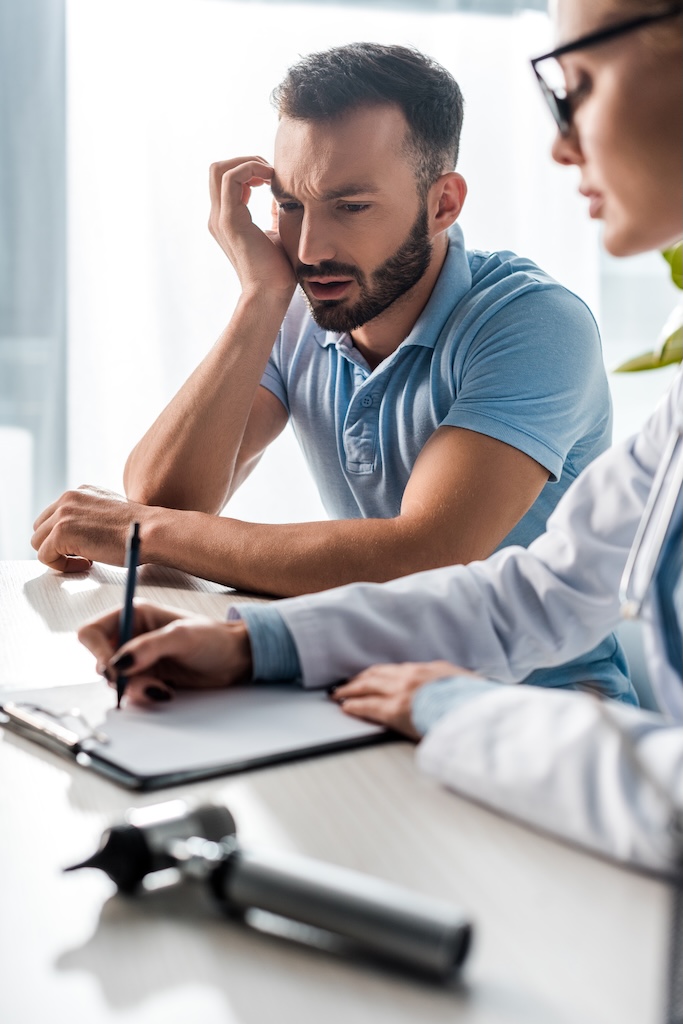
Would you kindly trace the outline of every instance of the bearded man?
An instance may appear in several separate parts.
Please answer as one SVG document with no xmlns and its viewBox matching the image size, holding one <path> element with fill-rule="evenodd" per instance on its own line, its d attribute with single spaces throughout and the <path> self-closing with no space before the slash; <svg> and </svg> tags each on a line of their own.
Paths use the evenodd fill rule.
<svg viewBox="0 0 683 1024">
<path fill-rule="evenodd" d="M 141 523 L 141 561 L 168 565 L 243 590 L 290 597 L 358 581 L 383 582 L 415 572 L 485 558 L 502 545 L 527 545 L 544 530 L 547 518 L 572 481 L 610 442 L 611 408 L 598 331 L 585 304 L 528 260 L 507 252 L 467 251 L 458 223 L 468 187 L 456 169 L 464 101 L 451 73 L 414 49 L 361 42 L 308 56 L 291 68 L 273 96 L 279 117 L 272 165 L 259 156 L 238 157 L 210 167 L 211 230 L 239 277 L 242 292 L 230 322 L 217 342 L 129 456 L 124 476 L 127 500 L 89 487 L 67 492 L 37 519 L 33 543 L 42 561 L 61 571 L 82 570 L 93 560 L 122 564 L 131 521 Z M 243 522 L 218 514 L 289 420 L 331 517 L 324 522 L 270 525 Z M 540 673 L 539 681 L 564 686 L 589 677 L 609 695 L 632 698 L 623 655 L 613 635 L 574 665 Z M 265 233 L 252 220 L 248 205 L 252 189 L 269 185 L 278 211 L 274 230 Z"/>
</svg>

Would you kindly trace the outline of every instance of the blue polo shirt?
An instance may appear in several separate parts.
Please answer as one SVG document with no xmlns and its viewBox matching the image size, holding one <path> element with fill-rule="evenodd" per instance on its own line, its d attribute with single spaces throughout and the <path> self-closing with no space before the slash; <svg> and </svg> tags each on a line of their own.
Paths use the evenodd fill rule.
<svg viewBox="0 0 683 1024">
<path fill-rule="evenodd" d="M 611 441 L 611 405 L 597 327 L 587 305 L 531 262 L 510 252 L 466 251 L 461 229 L 455 224 L 450 231 L 447 257 L 431 296 L 411 332 L 380 365 L 372 371 L 348 334 L 328 332 L 314 324 L 301 292 L 296 295 L 284 320 L 261 383 L 287 408 L 295 433 L 330 518 L 396 517 L 417 457 L 431 434 L 440 426 L 457 426 L 488 435 L 522 450 L 548 470 L 549 478 L 536 502 L 502 543 L 527 545 L 544 530 L 548 516 L 572 481 Z"/>
<path fill-rule="evenodd" d="M 492 436 L 525 452 L 548 470 L 549 479 L 535 503 L 502 543 L 527 545 L 545 529 L 546 519 L 573 480 L 589 462 L 610 445 L 611 405 L 598 332 L 592 315 L 583 302 L 532 263 L 509 252 L 488 253 L 466 250 L 459 226 L 450 229 L 447 258 L 429 300 L 411 332 L 388 358 L 372 372 L 348 335 L 325 332 L 314 323 L 300 294 L 293 300 L 261 382 L 284 404 L 329 514 L 332 518 L 389 517 L 399 515 L 402 496 L 418 454 L 433 431 L 443 425 L 462 427 Z M 607 696 L 629 703 L 637 703 L 623 652 L 613 633 L 591 651 L 560 667 L 536 669 L 525 682 L 539 686 L 583 688 L 587 679 Z M 249 631 L 255 679 L 296 679 L 301 673 L 294 639 L 274 603 L 232 606 L 229 618 L 243 618 Z M 495 685 L 476 680 L 478 686 Z"/>
</svg>

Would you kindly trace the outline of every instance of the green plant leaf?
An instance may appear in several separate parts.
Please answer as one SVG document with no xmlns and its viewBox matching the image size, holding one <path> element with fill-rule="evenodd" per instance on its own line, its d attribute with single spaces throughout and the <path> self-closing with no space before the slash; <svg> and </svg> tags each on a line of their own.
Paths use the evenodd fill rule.
<svg viewBox="0 0 683 1024">
<path fill-rule="evenodd" d="M 683 326 L 680 326 L 675 330 L 666 338 L 659 352 L 660 365 L 668 365 L 672 363 L 683 361 Z"/>
<path fill-rule="evenodd" d="M 623 373 L 649 370 L 659 368 L 655 360 L 655 352 L 648 352 L 628 360 L 616 367 L 613 371 L 615 373 Z"/>
<path fill-rule="evenodd" d="M 662 346 L 658 349 L 635 357 L 618 366 L 613 372 L 617 373 L 632 372 L 654 369 L 683 361 L 683 327 L 678 327 L 673 333 L 666 338 Z"/>
<path fill-rule="evenodd" d="M 673 282 L 679 289 L 683 289 L 683 241 L 663 251 L 662 254 L 668 263 L 671 269 L 671 278 Z"/>
<path fill-rule="evenodd" d="M 683 361 L 683 304 L 679 303 L 672 311 L 661 331 L 656 349 L 633 358 L 618 366 L 613 372 L 618 373 L 655 369 Z M 670 266 L 672 282 L 679 288 L 683 290 L 683 241 L 661 252 Z"/>
</svg>

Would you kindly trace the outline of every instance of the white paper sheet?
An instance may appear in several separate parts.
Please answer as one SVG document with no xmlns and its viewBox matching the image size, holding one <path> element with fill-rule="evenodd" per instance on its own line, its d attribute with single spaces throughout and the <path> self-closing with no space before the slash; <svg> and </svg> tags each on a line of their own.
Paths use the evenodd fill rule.
<svg viewBox="0 0 683 1024">
<path fill-rule="evenodd" d="M 117 709 L 114 691 L 101 681 L 91 683 L 2 694 L 2 703 L 31 704 L 60 715 L 78 709 L 88 725 L 78 718 L 64 717 L 60 722 L 83 737 L 95 729 L 106 736 L 106 743 L 90 739 L 87 750 L 144 781 L 163 776 L 221 773 L 306 753 L 361 742 L 384 732 L 383 728 L 348 717 L 324 692 L 303 690 L 291 684 L 255 684 L 208 692 L 179 692 L 172 701 L 148 708 L 127 706 Z"/>
</svg>

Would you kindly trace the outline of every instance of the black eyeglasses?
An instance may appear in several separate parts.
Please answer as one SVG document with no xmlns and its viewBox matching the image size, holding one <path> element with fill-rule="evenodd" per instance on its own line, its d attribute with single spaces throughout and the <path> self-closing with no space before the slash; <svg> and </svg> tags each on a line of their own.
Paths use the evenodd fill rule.
<svg viewBox="0 0 683 1024">
<path fill-rule="evenodd" d="M 667 8 L 659 12 L 645 15 L 591 33 L 532 60 L 531 64 L 543 94 L 561 135 L 566 136 L 570 133 L 572 121 L 572 105 L 567 91 L 563 69 L 558 62 L 558 58 L 572 52 L 601 44 L 622 35 L 654 22 L 682 15 L 683 9 L 680 3 L 674 7 Z M 543 68 L 539 71 L 539 64 L 546 62 Z"/>
</svg>

